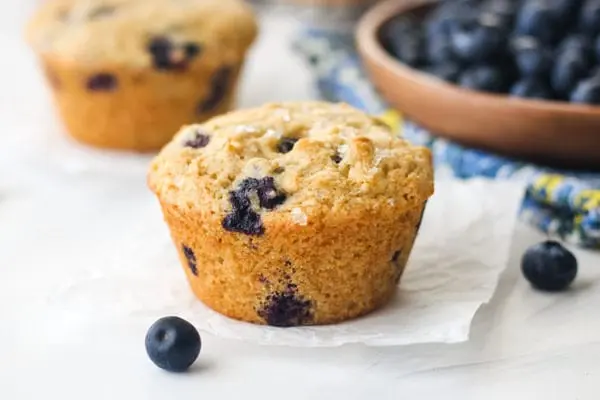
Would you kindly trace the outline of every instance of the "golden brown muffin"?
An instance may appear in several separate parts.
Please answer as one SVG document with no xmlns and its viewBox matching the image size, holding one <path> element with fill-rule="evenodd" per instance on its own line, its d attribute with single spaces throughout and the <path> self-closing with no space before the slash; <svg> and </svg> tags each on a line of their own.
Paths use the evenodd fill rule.
<svg viewBox="0 0 600 400">
<path fill-rule="evenodd" d="M 143 151 L 157 150 L 169 141 L 182 125 L 202 121 L 231 109 L 234 104 L 238 78 L 248 49 L 256 37 L 257 25 L 251 9 L 242 0 L 52 0 L 44 3 L 29 23 L 27 32 L 29 42 L 39 56 L 49 82 L 52 87 L 57 107 L 69 133 L 78 140 L 97 147 Z"/>
<path fill-rule="evenodd" d="M 410 253 L 426 201 L 433 192 L 433 176 L 430 153 L 427 149 L 413 146 L 392 134 L 386 124 L 346 105 L 317 102 L 267 104 L 259 108 L 233 112 L 210 120 L 204 124 L 184 127 L 153 161 L 148 178 L 149 185 L 158 198 L 191 286 L 197 297 L 214 310 L 233 318 L 255 323 L 286 326 L 336 323 L 367 313 L 385 304 L 393 295 Z"/>
</svg>

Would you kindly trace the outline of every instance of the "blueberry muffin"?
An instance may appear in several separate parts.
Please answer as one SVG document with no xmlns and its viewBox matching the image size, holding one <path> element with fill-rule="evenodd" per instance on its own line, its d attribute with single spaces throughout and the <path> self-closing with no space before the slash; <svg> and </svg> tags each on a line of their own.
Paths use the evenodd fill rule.
<svg viewBox="0 0 600 400">
<path fill-rule="evenodd" d="M 209 307 L 229 317 L 254 323 L 287 326 L 336 323 L 362 315 L 384 305 L 394 294 L 412 248 L 426 200 L 433 194 L 433 176 L 430 153 L 427 149 L 412 146 L 392 133 L 386 124 L 347 105 L 316 102 L 267 104 L 259 108 L 232 112 L 200 124 L 184 127 L 153 161 L 148 176 L 149 186 L 159 199 L 165 219 L 194 293 Z"/>
<path fill-rule="evenodd" d="M 234 105 L 237 82 L 247 51 L 257 35 L 256 20 L 249 6 L 243 0 L 55 0 L 45 2 L 32 18 L 27 28 L 28 41 L 38 55 L 54 95 L 57 107 L 69 133 L 80 141 L 97 147 L 143 151 L 157 150 L 171 140 L 173 135 L 182 125 L 202 121 L 231 109 Z"/>
</svg>

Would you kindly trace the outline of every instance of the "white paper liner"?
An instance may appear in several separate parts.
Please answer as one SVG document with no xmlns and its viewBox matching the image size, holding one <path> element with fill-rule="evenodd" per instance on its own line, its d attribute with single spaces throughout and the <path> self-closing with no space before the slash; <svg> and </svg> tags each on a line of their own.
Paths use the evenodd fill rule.
<svg viewBox="0 0 600 400">
<path fill-rule="evenodd" d="M 157 318 L 166 315 L 179 315 L 190 320 L 200 329 L 224 338 L 237 339 L 261 344 L 305 347 L 336 346 L 351 343 L 361 343 L 374 346 L 403 345 L 434 342 L 453 343 L 466 341 L 475 312 L 492 297 L 500 274 L 507 264 L 511 237 L 523 191 L 521 185 L 510 183 L 495 183 L 479 180 L 467 182 L 437 182 L 435 194 L 429 202 L 420 233 L 397 295 L 386 308 L 365 317 L 336 325 L 312 327 L 284 328 L 261 326 L 235 321 L 222 316 L 195 300 L 187 285 L 174 248 L 156 202 L 149 199 L 147 203 L 139 205 L 139 225 L 135 226 L 121 248 L 109 257 L 106 267 L 81 276 L 65 279 L 66 284 L 51 295 L 48 302 L 50 311 L 72 324 L 106 320 L 113 322 L 139 316 Z"/>
</svg>

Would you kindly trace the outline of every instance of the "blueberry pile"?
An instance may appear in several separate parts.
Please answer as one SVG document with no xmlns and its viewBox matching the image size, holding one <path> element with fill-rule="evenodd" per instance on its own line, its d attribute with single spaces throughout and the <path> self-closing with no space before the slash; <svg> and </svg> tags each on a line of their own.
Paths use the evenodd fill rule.
<svg viewBox="0 0 600 400">
<path fill-rule="evenodd" d="M 412 16 L 401 15 L 388 22 L 381 31 L 381 42 L 391 54 L 407 65 L 472 90 L 494 93 L 504 93 L 516 97 L 563 101 L 585 104 L 600 104 L 600 10 L 600 0 L 445 0 L 422 20 L 418 20 Z"/>
</svg>

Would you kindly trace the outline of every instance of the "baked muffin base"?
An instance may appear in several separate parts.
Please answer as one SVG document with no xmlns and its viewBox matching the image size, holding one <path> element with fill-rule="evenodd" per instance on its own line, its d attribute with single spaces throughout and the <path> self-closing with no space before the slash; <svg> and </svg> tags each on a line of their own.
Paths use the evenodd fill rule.
<svg viewBox="0 0 600 400">
<path fill-rule="evenodd" d="M 306 226 L 297 225 L 289 219 L 274 215 L 263 215 L 266 231 L 263 236 L 251 236 L 228 232 L 221 227 L 221 216 L 209 212 L 199 213 L 170 204 L 160 203 L 191 288 L 197 297 L 213 310 L 232 318 L 253 323 L 280 326 L 315 325 L 329 324 L 347 320 L 366 314 L 385 305 L 394 294 L 411 252 L 425 204 L 409 210 L 399 210 L 393 207 L 375 211 L 362 210 L 353 215 L 323 215 L 310 219 Z"/>
</svg>

